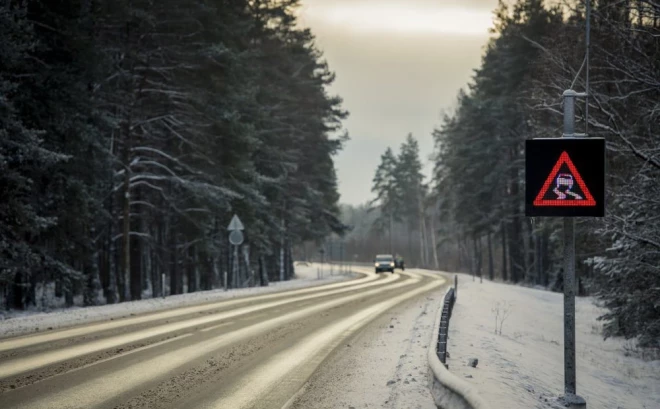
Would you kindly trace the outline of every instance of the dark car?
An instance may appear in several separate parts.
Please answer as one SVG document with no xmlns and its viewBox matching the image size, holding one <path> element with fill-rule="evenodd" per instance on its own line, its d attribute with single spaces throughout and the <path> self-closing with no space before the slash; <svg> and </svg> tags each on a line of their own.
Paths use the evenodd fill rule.
<svg viewBox="0 0 660 409">
<path fill-rule="evenodd" d="M 403 272 L 405 269 L 405 265 L 403 257 L 397 256 L 395 260 L 395 268 L 398 268 L 402 270 Z"/>
<path fill-rule="evenodd" d="M 395 266 L 395 262 L 394 257 L 390 254 L 381 254 L 377 255 L 374 261 L 375 265 L 375 272 L 378 273 L 385 271 L 390 271 L 388 272 L 394 273 Z"/>
</svg>

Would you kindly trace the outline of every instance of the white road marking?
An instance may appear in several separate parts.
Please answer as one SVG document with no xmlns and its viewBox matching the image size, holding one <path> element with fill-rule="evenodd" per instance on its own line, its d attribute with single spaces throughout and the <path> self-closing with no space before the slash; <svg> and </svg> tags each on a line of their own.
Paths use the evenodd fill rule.
<svg viewBox="0 0 660 409">
<path fill-rule="evenodd" d="M 89 408 L 102 403 L 130 390 L 138 390 L 150 381 L 166 375 L 193 360 L 236 342 L 244 340 L 279 327 L 283 325 L 355 300 L 389 290 L 406 287 L 418 283 L 420 279 L 412 278 L 405 281 L 388 285 L 317 304 L 285 315 L 261 322 L 185 347 L 181 348 L 165 357 L 157 357 L 125 367 L 116 371 L 105 373 L 101 376 L 73 386 L 68 388 L 58 390 L 51 394 L 35 400 L 21 403 L 16 409 L 42 409 L 75 407 L 79 408 Z"/>
<path fill-rule="evenodd" d="M 274 356 L 240 380 L 238 384 L 232 387 L 232 393 L 200 408 L 246 408 L 253 407 L 258 402 L 263 405 L 268 403 L 269 391 L 283 388 L 283 382 L 294 385 L 302 385 L 331 351 L 345 338 L 388 309 L 408 299 L 442 285 L 446 281 L 441 278 L 424 286 L 371 306 L 308 336 L 290 348 Z"/>
<path fill-rule="evenodd" d="M 226 326 L 233 324 L 236 321 L 232 321 L 224 323 L 200 330 L 200 332 L 206 332 L 210 331 Z"/>
<path fill-rule="evenodd" d="M 367 276 L 359 279 L 343 282 L 288 291 L 283 291 L 274 293 L 220 301 L 216 303 L 199 306 L 185 307 L 133 318 L 120 319 L 109 322 L 97 323 L 55 332 L 27 335 L 0 341 L 0 352 L 69 338 L 91 334 L 97 332 L 123 327 L 129 325 L 140 324 L 163 319 L 173 318 L 184 315 L 212 310 L 218 308 L 230 306 L 249 301 L 259 301 L 303 294 L 318 291 L 322 291 L 367 283 L 378 279 L 378 275 L 368 270 Z"/>
<path fill-rule="evenodd" d="M 237 309 L 226 312 L 188 320 L 176 323 L 162 325 L 129 334 L 125 334 L 86 343 L 79 345 L 31 355 L 27 357 L 5 361 L 0 368 L 0 379 L 12 376 L 52 364 L 64 361 L 88 354 L 153 337 L 210 323 L 220 321 L 290 303 L 353 291 L 374 286 L 384 285 L 397 279 L 398 275 L 392 275 L 383 279 L 358 285 L 297 297 Z"/>
</svg>

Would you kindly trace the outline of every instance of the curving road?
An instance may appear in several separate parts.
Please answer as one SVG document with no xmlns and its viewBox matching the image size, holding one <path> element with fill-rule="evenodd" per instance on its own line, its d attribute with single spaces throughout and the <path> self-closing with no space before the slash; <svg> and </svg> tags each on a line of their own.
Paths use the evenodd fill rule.
<svg viewBox="0 0 660 409">
<path fill-rule="evenodd" d="M 0 408 L 52 408 L 280 408 L 289 401 L 337 346 L 384 312 L 396 305 L 444 286 L 445 280 L 441 276 L 424 272 L 401 272 L 375 275 L 370 269 L 357 269 L 363 277 L 349 281 L 302 289 L 235 299 L 176 309 L 15 338 L 0 340 Z"/>
</svg>

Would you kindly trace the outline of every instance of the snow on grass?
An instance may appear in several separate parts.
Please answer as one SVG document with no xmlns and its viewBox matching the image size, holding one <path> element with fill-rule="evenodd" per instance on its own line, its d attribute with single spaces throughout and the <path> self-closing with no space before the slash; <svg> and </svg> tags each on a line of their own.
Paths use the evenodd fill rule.
<svg viewBox="0 0 660 409">
<path fill-rule="evenodd" d="M 339 275 L 335 269 L 335 275 L 330 275 L 326 264 L 326 271 L 318 280 L 317 266 L 313 264 L 295 266 L 296 279 L 282 282 L 272 282 L 266 287 L 253 287 L 226 291 L 220 289 L 168 296 L 164 298 L 155 298 L 123 303 L 88 307 L 56 308 L 48 312 L 42 312 L 37 310 L 17 311 L 0 311 L 0 338 L 15 336 L 42 331 L 106 320 L 112 318 L 120 318 L 137 314 L 154 312 L 162 310 L 255 295 L 271 293 L 325 284 L 349 279 L 355 276 L 351 274 Z"/>
<path fill-rule="evenodd" d="M 563 340 L 563 294 L 485 281 L 481 284 L 467 275 L 459 274 L 458 296 L 449 325 L 449 368 L 452 373 L 473 384 L 481 396 L 491 403 L 491 408 L 560 408 L 557 399 L 564 391 Z M 576 311 L 577 392 L 587 401 L 587 407 L 602 409 L 660 409 L 660 361 L 644 361 L 625 353 L 628 342 L 618 338 L 605 340 L 601 334 L 602 323 L 596 320 L 604 311 L 593 304 L 593 298 L 576 298 Z M 508 304 L 510 311 L 501 328 L 501 334 L 494 334 L 499 304 L 498 327 Z M 466 363 L 469 358 L 478 358 L 478 368 L 467 367 Z"/>
</svg>

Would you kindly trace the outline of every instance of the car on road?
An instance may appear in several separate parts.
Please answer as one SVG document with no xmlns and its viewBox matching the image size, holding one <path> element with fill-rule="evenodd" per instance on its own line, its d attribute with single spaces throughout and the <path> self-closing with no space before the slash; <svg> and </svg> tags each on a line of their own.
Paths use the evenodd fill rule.
<svg viewBox="0 0 660 409">
<path fill-rule="evenodd" d="M 398 268 L 402 270 L 403 272 L 405 269 L 405 265 L 403 257 L 399 256 L 398 255 L 395 259 L 395 268 Z"/>
<path fill-rule="evenodd" d="M 395 260 L 392 254 L 378 254 L 374 260 L 375 266 L 375 272 L 377 273 L 389 271 L 389 272 L 394 273 L 395 265 Z"/>
</svg>

